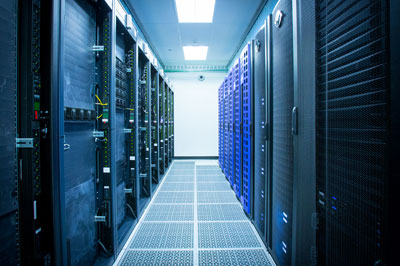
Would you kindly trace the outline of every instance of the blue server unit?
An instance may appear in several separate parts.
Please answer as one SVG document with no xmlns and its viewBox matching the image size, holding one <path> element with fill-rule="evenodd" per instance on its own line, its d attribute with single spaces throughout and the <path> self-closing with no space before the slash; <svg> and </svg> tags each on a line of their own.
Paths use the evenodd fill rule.
<svg viewBox="0 0 400 266">
<path fill-rule="evenodd" d="M 234 175 L 234 181 L 233 188 L 237 197 L 240 197 L 241 193 L 242 164 L 242 133 L 241 129 L 242 121 L 242 90 L 240 84 L 240 61 L 236 59 L 233 69 L 233 76 L 234 80 L 233 85 L 233 97 L 234 105 L 233 109 L 234 113 L 234 146 L 234 166 L 235 170 Z"/>
<path fill-rule="evenodd" d="M 219 88 L 218 93 L 218 111 L 219 135 L 218 137 L 219 141 L 218 152 L 219 158 L 219 165 L 222 169 L 223 163 L 223 119 L 223 88 L 222 84 Z"/>
<path fill-rule="evenodd" d="M 228 115 L 229 109 L 228 111 L 229 93 L 229 86 L 228 88 L 229 81 L 227 76 L 224 80 L 224 129 L 224 154 L 223 171 L 226 177 L 228 176 L 228 151 L 229 147 L 228 136 Z"/>
<path fill-rule="evenodd" d="M 252 99 L 252 80 L 251 72 L 252 68 L 251 63 L 251 43 L 248 43 L 242 52 L 240 58 L 241 78 L 240 82 L 242 89 L 242 99 L 243 107 L 242 111 L 243 139 L 243 174 L 241 202 L 245 211 L 248 215 L 251 215 L 252 171 L 253 170 L 252 163 L 252 154 L 253 150 L 252 143 L 252 106 L 253 108 Z"/>
<path fill-rule="evenodd" d="M 235 170 L 234 167 L 234 138 L 233 125 L 234 121 L 233 102 L 234 101 L 233 96 L 234 92 L 233 91 L 233 71 L 232 68 L 229 72 L 228 77 L 228 144 L 229 142 L 228 151 L 228 174 L 227 178 L 230 183 L 232 187 L 235 180 L 233 179 Z"/>
</svg>

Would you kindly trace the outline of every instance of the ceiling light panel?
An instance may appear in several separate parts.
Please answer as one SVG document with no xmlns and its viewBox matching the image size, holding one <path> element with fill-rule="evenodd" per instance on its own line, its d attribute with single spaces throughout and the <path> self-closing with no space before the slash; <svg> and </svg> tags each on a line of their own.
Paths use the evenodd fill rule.
<svg viewBox="0 0 400 266">
<path fill-rule="evenodd" d="M 212 23 L 213 19 L 215 3 L 215 0 L 175 0 L 178 15 L 178 19 L 180 23 Z"/>
<path fill-rule="evenodd" d="M 184 56 L 185 56 L 185 60 L 206 60 L 207 56 L 208 48 L 208 46 L 183 46 Z"/>
</svg>

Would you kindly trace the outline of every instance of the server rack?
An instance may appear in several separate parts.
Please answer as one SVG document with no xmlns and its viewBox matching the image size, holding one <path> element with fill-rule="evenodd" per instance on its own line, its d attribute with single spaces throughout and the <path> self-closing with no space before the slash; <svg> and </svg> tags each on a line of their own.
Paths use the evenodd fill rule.
<svg viewBox="0 0 400 266">
<path fill-rule="evenodd" d="M 234 163 L 235 159 L 234 154 L 234 134 L 233 130 L 234 116 L 233 108 L 234 108 L 234 101 L 233 97 L 234 93 L 233 88 L 233 79 L 234 77 L 233 70 L 231 70 L 228 75 L 228 126 L 227 124 L 228 132 L 228 144 L 229 142 L 228 149 L 227 157 L 228 163 L 228 167 L 227 171 L 228 173 L 227 177 L 232 187 L 234 184 L 235 167 Z"/>
<path fill-rule="evenodd" d="M 164 102 L 165 94 L 165 82 L 162 76 L 160 76 L 159 79 L 159 157 L 160 163 L 159 161 L 160 169 L 160 176 L 162 176 L 165 172 L 165 143 L 164 138 L 165 140 L 165 126 L 164 122 L 165 116 L 165 110 L 164 112 L 165 106 L 165 100 Z"/>
<path fill-rule="evenodd" d="M 318 263 L 328 265 L 350 264 L 354 265 L 383 264 L 391 262 L 385 260 L 385 249 L 390 249 L 385 240 L 391 232 L 387 231 L 388 205 L 387 199 L 388 195 L 389 174 L 390 121 L 397 118 L 390 116 L 391 101 L 396 100 L 390 98 L 391 90 L 399 90 L 390 84 L 390 77 L 398 73 L 390 70 L 389 48 L 397 49 L 389 44 L 390 40 L 389 27 L 394 26 L 390 24 L 389 7 L 395 1 L 347 1 L 343 3 L 332 1 L 328 3 L 317 2 L 315 7 L 316 37 L 316 65 L 317 77 L 316 86 L 317 100 L 316 104 L 317 122 L 317 184 L 316 188 L 317 198 L 317 210 L 319 221 L 317 233 Z"/>
<path fill-rule="evenodd" d="M 165 149 L 165 168 L 168 168 L 169 166 L 169 137 L 168 137 L 170 125 L 169 122 L 169 85 L 170 84 L 166 83 L 164 89 L 164 93 L 165 101 L 164 99 L 165 104 L 164 117 L 165 115 L 164 127 L 165 137 L 164 141 Z"/>
<path fill-rule="evenodd" d="M 220 167 L 222 168 L 223 162 L 223 94 L 222 96 L 223 90 L 223 86 L 220 86 L 218 90 L 218 129 L 219 127 L 218 134 L 218 162 Z"/>
<path fill-rule="evenodd" d="M 253 41 L 253 45 L 254 76 L 253 80 L 254 88 L 254 188 L 253 221 L 261 237 L 265 240 L 267 221 L 270 217 L 268 203 L 270 202 L 269 197 L 271 196 L 269 182 L 271 177 L 270 172 L 270 166 L 269 159 L 271 158 L 270 153 L 270 119 L 267 118 L 270 113 L 271 104 L 269 95 L 270 93 L 270 87 L 268 83 L 267 69 L 269 68 L 267 58 L 268 54 L 267 52 L 270 47 L 267 40 L 267 19 L 264 24 L 258 32 Z"/>
<path fill-rule="evenodd" d="M 233 188 L 237 197 L 240 198 L 242 191 L 241 187 L 242 181 L 242 145 L 243 147 L 242 140 L 243 135 L 242 130 L 242 88 L 240 80 L 240 61 L 241 60 L 237 59 L 234 65 L 233 69 L 234 81 L 233 85 L 234 117 L 234 158 L 235 156 L 234 163 L 235 170 L 234 175 L 234 181 Z"/>
<path fill-rule="evenodd" d="M 229 145 L 228 116 L 229 108 L 228 110 L 229 96 L 229 86 L 228 88 L 229 82 L 228 77 L 225 77 L 223 85 L 224 87 L 224 108 L 223 106 L 224 112 L 224 160 L 223 169 L 222 169 L 224 173 L 226 178 L 228 177 L 228 170 L 229 158 L 228 160 Z"/>
<path fill-rule="evenodd" d="M 242 155 L 243 157 L 241 189 L 242 193 L 240 200 L 247 215 L 251 216 L 252 195 L 253 177 L 253 168 L 252 164 L 253 160 L 253 137 L 252 139 L 253 131 L 253 100 L 252 67 L 252 46 L 249 42 L 240 55 L 241 78 L 240 79 L 242 90 L 242 126 L 243 138 Z"/>
<path fill-rule="evenodd" d="M 139 115 L 139 157 L 140 194 L 139 205 L 141 211 L 143 210 L 151 194 L 151 171 L 150 150 L 151 132 L 150 123 L 151 119 L 150 106 L 150 92 L 151 88 L 150 71 L 150 63 L 144 52 L 140 48 L 139 53 L 139 75 L 140 77 L 138 91 L 139 104 L 140 108 Z"/>
<path fill-rule="evenodd" d="M 175 116 L 175 108 L 174 93 L 171 88 L 171 122 L 172 120 L 171 125 L 171 161 L 174 159 L 175 153 Z"/>
<path fill-rule="evenodd" d="M 170 98 L 169 105 L 169 125 L 170 123 L 169 132 L 169 161 L 171 164 L 173 157 L 173 145 L 174 145 L 173 141 L 174 135 L 173 137 L 174 126 L 173 113 L 174 99 L 172 89 L 173 88 L 169 87 L 169 100 Z"/>
<path fill-rule="evenodd" d="M 159 181 L 159 168 L 160 170 L 159 161 L 159 116 L 159 109 L 158 111 L 159 105 L 159 77 L 157 69 L 151 64 L 151 144 L 150 149 L 151 147 L 151 163 L 152 185 L 153 192 Z"/>
</svg>

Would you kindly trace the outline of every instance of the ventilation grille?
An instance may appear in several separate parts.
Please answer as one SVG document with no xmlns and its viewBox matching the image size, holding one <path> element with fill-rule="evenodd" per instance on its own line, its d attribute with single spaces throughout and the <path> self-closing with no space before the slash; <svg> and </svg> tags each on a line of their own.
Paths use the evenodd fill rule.
<svg viewBox="0 0 400 266">
<path fill-rule="evenodd" d="M 317 1 L 317 85 L 317 153 L 317 190 L 319 202 L 317 206 L 321 219 L 321 225 L 318 234 L 320 262 L 327 265 L 372 265 L 381 258 L 382 221 L 384 206 L 384 185 L 386 173 L 386 160 L 388 129 L 388 83 L 387 27 L 387 1 L 349 1 Z"/>
</svg>

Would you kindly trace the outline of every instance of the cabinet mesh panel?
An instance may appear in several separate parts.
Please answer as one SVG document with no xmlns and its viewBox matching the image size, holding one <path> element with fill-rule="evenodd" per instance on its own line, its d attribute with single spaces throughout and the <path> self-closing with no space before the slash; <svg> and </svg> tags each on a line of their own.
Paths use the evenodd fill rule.
<svg viewBox="0 0 400 266">
<path fill-rule="evenodd" d="M 384 185 L 387 172 L 388 108 L 388 70 L 387 1 L 366 0 L 362 1 L 346 0 L 348 1 L 316 1 L 317 44 L 316 49 L 317 73 L 317 208 L 320 218 L 318 235 L 319 259 L 321 264 L 332 265 L 372 265 L 381 258 L 382 223 L 384 207 Z"/>
</svg>

